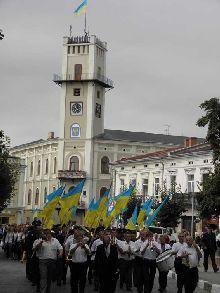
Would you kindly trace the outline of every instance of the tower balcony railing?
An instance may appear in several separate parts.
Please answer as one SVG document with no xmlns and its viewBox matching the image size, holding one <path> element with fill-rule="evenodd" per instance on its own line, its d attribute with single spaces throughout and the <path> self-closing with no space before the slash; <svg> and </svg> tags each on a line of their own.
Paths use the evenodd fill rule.
<svg viewBox="0 0 220 293">
<path fill-rule="evenodd" d="M 60 85 L 65 82 L 86 82 L 90 81 L 99 83 L 100 84 L 106 88 L 113 88 L 114 86 L 114 84 L 112 80 L 102 75 L 93 73 L 82 73 L 81 75 L 67 74 L 60 75 L 54 74 L 53 76 L 53 80 L 56 84 Z"/>
<path fill-rule="evenodd" d="M 59 170 L 58 173 L 58 179 L 62 179 L 66 180 L 73 179 L 85 179 L 86 177 L 86 172 L 84 171 L 79 171 L 81 170 L 76 171 L 68 170 Z"/>
</svg>

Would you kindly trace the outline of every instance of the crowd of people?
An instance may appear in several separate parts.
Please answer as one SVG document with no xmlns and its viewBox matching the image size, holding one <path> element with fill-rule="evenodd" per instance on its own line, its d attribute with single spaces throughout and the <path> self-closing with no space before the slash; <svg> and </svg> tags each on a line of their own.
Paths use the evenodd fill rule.
<svg viewBox="0 0 220 293">
<path fill-rule="evenodd" d="M 217 248 L 215 235 L 209 227 L 199 241 L 194 241 L 187 231 L 179 233 L 177 242 L 170 244 L 170 237 L 166 234 L 160 235 L 154 234 L 146 229 L 136 232 L 123 229 L 106 229 L 101 226 L 93 231 L 89 231 L 85 227 L 76 225 L 65 226 L 57 225 L 51 229 L 43 229 L 40 221 L 36 220 L 30 225 L 10 225 L 0 226 L 0 235 L 1 245 L 5 252 L 6 256 L 9 260 L 18 260 L 26 264 L 26 278 L 35 286 L 37 292 L 50 293 L 51 283 L 56 282 L 57 286 L 66 285 L 68 267 L 70 271 L 70 293 L 84 293 L 87 280 L 92 291 L 97 291 L 101 293 L 114 293 L 118 281 L 120 287 L 130 291 L 135 287 L 138 293 L 152 293 L 157 267 L 157 258 L 166 252 L 175 259 L 174 265 L 177 276 L 177 292 L 182 293 L 184 288 L 185 293 L 193 293 L 198 283 L 198 266 L 202 256 L 201 247 L 204 255 L 204 270 L 208 271 L 208 259 L 210 255 L 214 272 L 219 271 L 214 258 Z M 168 270 L 158 269 L 159 292 L 166 292 Z"/>
</svg>

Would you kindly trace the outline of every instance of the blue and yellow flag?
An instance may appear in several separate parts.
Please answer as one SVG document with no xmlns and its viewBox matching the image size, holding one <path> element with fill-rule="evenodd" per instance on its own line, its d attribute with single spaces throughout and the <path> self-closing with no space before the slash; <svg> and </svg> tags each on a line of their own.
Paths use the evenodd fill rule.
<svg viewBox="0 0 220 293">
<path fill-rule="evenodd" d="M 129 230 L 133 230 L 132 231 L 136 230 L 137 226 L 136 228 L 137 220 L 137 205 L 134 210 L 131 218 L 129 219 L 127 224 L 125 228 Z"/>
<path fill-rule="evenodd" d="M 141 209 L 138 215 L 137 222 L 137 223 L 139 227 L 143 227 L 145 222 L 146 218 L 150 212 L 152 205 L 154 201 L 151 199 L 150 199 L 146 201 L 141 208 Z"/>
<path fill-rule="evenodd" d="M 94 198 L 93 198 L 90 203 L 87 212 L 86 210 L 85 219 L 85 223 L 86 227 L 91 228 L 91 227 L 93 220 L 94 210 L 95 202 Z"/>
<path fill-rule="evenodd" d="M 168 202 L 170 195 L 170 194 L 166 196 L 162 202 L 152 214 L 148 216 L 147 220 L 146 221 L 146 225 L 148 226 L 152 225 L 153 222 L 157 216 L 162 207 Z"/>
<path fill-rule="evenodd" d="M 77 207 L 78 206 L 81 194 L 85 181 L 86 180 L 82 180 L 77 186 L 73 188 L 66 194 L 61 198 L 59 202 L 61 207 L 61 209 L 59 213 L 59 217 L 62 225 L 63 224 L 69 223 L 67 222 L 72 219 L 72 214 L 74 210 L 76 211 L 76 209 L 73 209 L 73 207 Z"/>
<path fill-rule="evenodd" d="M 85 0 L 75 9 L 74 14 L 78 16 L 84 13 L 86 13 L 87 9 L 87 3 L 88 5 L 87 0 Z"/>
<path fill-rule="evenodd" d="M 122 212 L 124 212 L 129 201 L 131 197 L 131 195 L 133 191 L 135 186 L 130 186 L 129 189 L 126 190 L 114 198 L 115 202 L 114 207 L 107 217 L 105 225 L 108 226 L 109 226 L 114 219 Z"/>
</svg>

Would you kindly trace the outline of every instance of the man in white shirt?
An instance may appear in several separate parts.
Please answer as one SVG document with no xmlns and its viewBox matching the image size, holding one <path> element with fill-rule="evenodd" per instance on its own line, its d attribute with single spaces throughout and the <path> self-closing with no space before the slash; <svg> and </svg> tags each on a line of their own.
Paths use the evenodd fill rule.
<svg viewBox="0 0 220 293">
<path fill-rule="evenodd" d="M 139 236 L 139 237 L 135 242 L 135 249 L 134 270 L 133 277 L 134 285 L 137 289 L 137 291 L 138 293 L 142 293 L 143 291 L 144 280 L 143 273 L 143 260 L 142 256 L 140 252 L 140 248 L 147 238 L 147 231 L 145 230 L 141 230 Z"/>
<path fill-rule="evenodd" d="M 201 252 L 199 248 L 191 236 L 187 236 L 186 239 L 186 243 L 187 245 L 181 248 L 177 254 L 177 258 L 178 257 L 182 258 L 182 262 L 184 266 L 185 271 L 184 272 L 184 283 L 185 293 L 193 293 L 196 288 L 198 281 L 198 269 L 197 267 L 199 263 L 199 260 L 202 256 Z"/>
<path fill-rule="evenodd" d="M 151 293 L 153 288 L 155 275 L 156 271 L 156 257 L 160 254 L 160 250 L 158 247 L 158 243 L 153 239 L 153 235 L 152 231 L 147 233 L 147 238 L 142 244 L 140 248 L 140 252 L 143 258 L 143 266 L 144 286 L 144 292 L 149 293 Z"/>
<path fill-rule="evenodd" d="M 79 234 L 76 238 L 76 243 L 73 243 L 70 247 L 69 255 L 72 256 L 72 260 L 70 264 L 70 268 L 71 276 L 70 280 L 71 286 L 71 293 L 79 293 L 77 292 L 83 293 L 85 289 L 87 271 L 88 267 L 87 256 L 91 253 L 88 245 L 84 242 L 83 237 L 83 236 Z"/>
<path fill-rule="evenodd" d="M 62 246 L 57 239 L 52 237 L 51 231 L 49 229 L 45 229 L 43 233 L 42 238 L 40 239 L 35 240 L 33 244 L 33 249 L 34 253 L 36 250 L 36 255 L 39 259 L 40 281 L 40 292 L 43 293 L 50 293 L 50 289 L 52 278 L 53 280 L 53 275 L 56 270 L 56 263 L 57 257 L 61 258 L 62 256 L 63 250 Z"/>
<path fill-rule="evenodd" d="M 167 283 L 167 279 L 168 271 L 159 271 L 159 291 L 162 292 L 166 291 Z M 171 248 L 171 246 L 170 245 L 166 243 L 166 235 L 160 235 L 159 240 L 158 248 L 160 251 L 160 253 L 164 253 L 166 250 L 170 250 Z"/>
<path fill-rule="evenodd" d="M 120 281 L 120 288 L 123 288 L 123 285 L 125 282 L 127 291 L 131 291 L 132 285 L 132 274 L 133 266 L 134 254 L 135 246 L 133 241 L 131 241 L 131 236 L 130 231 L 126 231 L 124 234 L 124 241 L 118 242 L 117 241 L 118 255 L 119 261 Z"/>
<path fill-rule="evenodd" d="M 185 246 L 186 246 L 185 239 L 185 237 L 183 233 L 179 233 L 178 237 L 179 241 L 179 242 L 173 244 L 172 248 L 172 252 L 175 257 L 174 265 L 177 276 L 177 289 L 178 289 L 177 293 L 182 293 L 182 291 L 184 283 L 184 271 L 185 271 L 184 267 L 182 263 L 182 258 L 178 257 L 177 255 L 180 250 Z"/>
</svg>

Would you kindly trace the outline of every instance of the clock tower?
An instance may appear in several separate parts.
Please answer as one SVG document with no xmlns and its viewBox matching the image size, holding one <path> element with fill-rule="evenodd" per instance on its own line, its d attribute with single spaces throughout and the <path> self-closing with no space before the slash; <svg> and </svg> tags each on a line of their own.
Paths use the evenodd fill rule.
<svg viewBox="0 0 220 293">
<path fill-rule="evenodd" d="M 54 82 L 61 87 L 60 116 L 60 127 L 58 153 L 58 179 L 70 188 L 84 178 L 86 179 L 85 186 L 83 193 L 84 201 L 88 204 L 90 198 L 94 196 L 93 180 L 97 176 L 94 167 L 94 137 L 104 132 L 104 117 L 105 95 L 106 89 L 113 89 L 113 82 L 106 77 L 106 62 L 107 44 L 96 37 L 85 34 L 84 36 L 68 37 L 63 37 L 63 50 L 62 71 L 62 75 L 54 75 Z"/>
</svg>

